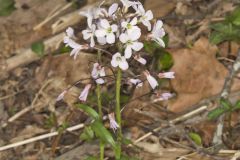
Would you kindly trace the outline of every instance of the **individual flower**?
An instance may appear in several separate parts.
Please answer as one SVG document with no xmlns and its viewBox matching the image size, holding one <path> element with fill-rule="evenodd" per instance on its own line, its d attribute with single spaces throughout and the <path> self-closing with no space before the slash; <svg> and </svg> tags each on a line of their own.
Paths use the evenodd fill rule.
<svg viewBox="0 0 240 160">
<path fill-rule="evenodd" d="M 165 44 L 163 40 L 161 39 L 165 36 L 165 32 L 163 28 L 163 22 L 160 20 L 158 20 L 155 24 L 151 33 L 148 37 L 158 43 L 160 46 L 165 47 Z"/>
<path fill-rule="evenodd" d="M 136 4 L 138 5 L 133 6 L 136 11 L 136 14 L 140 16 L 140 17 L 139 21 L 148 28 L 148 31 L 152 30 L 151 29 L 151 24 L 150 22 L 153 18 L 153 14 L 151 10 L 149 10 L 146 12 L 142 4 L 140 3 Z"/>
<path fill-rule="evenodd" d="M 121 0 L 122 3 L 125 8 L 127 9 L 132 6 L 137 4 L 141 2 L 135 2 L 127 0 Z"/>
<path fill-rule="evenodd" d="M 71 47 L 73 49 L 70 54 L 70 56 L 74 56 L 74 59 L 76 59 L 79 54 L 81 50 L 86 49 L 89 47 L 86 45 L 81 45 L 77 43 L 68 37 L 64 37 L 64 42 L 66 45 L 67 46 Z"/>
<path fill-rule="evenodd" d="M 116 12 L 118 8 L 118 4 L 116 3 L 112 4 L 109 8 L 108 11 L 105 9 L 102 10 L 102 11 L 106 17 L 109 17 L 115 19 L 115 12 Z"/>
<path fill-rule="evenodd" d="M 104 77 L 106 75 L 105 72 L 104 67 L 100 66 L 98 63 L 94 63 L 92 72 L 91 73 L 92 76 L 95 80 L 97 84 L 103 84 L 105 82 L 103 78 L 100 77 Z"/>
<path fill-rule="evenodd" d="M 56 101 L 61 101 L 64 97 L 67 92 L 67 90 L 65 90 L 57 97 Z"/>
<path fill-rule="evenodd" d="M 147 62 L 146 59 L 142 58 L 140 55 L 136 55 L 135 54 L 134 59 L 143 65 L 146 65 Z"/>
<path fill-rule="evenodd" d="M 121 25 L 125 30 L 126 28 L 127 33 L 129 34 L 134 33 L 132 34 L 136 34 L 136 37 L 141 36 L 141 30 L 137 25 L 136 27 L 137 23 L 137 20 L 138 22 L 137 17 L 135 17 L 130 21 L 131 20 L 125 21 L 124 20 L 121 24 Z"/>
<path fill-rule="evenodd" d="M 156 79 L 152 76 L 150 74 L 148 71 L 145 71 L 144 74 L 146 76 L 147 80 L 152 88 L 153 89 L 155 89 L 158 85 L 158 83 Z"/>
<path fill-rule="evenodd" d="M 108 116 L 110 124 L 110 128 L 113 129 L 114 133 L 119 127 L 119 126 L 116 121 L 115 118 L 115 117 L 114 113 L 110 113 L 109 115 L 108 113 Z"/>
<path fill-rule="evenodd" d="M 100 21 L 100 26 L 98 30 L 96 30 L 96 33 L 95 33 L 97 37 L 102 37 L 106 38 L 106 42 L 110 44 L 116 43 L 115 42 L 115 34 L 113 33 L 117 32 L 118 29 L 117 25 L 114 24 L 110 25 L 111 24 L 107 21 L 109 20 L 103 19 L 101 20 Z"/>
<path fill-rule="evenodd" d="M 127 70 L 129 66 L 127 62 L 125 57 L 124 56 L 120 56 L 122 55 L 118 52 L 112 56 L 111 65 L 114 67 L 119 67 L 123 70 Z"/>
<path fill-rule="evenodd" d="M 79 100 L 85 102 L 87 99 L 89 91 L 91 87 L 91 84 L 87 84 L 81 93 L 79 97 Z"/>
<path fill-rule="evenodd" d="M 160 95 L 159 95 L 157 99 L 154 101 L 162 101 L 167 100 L 173 97 L 173 94 L 169 93 L 164 93 Z"/>
<path fill-rule="evenodd" d="M 121 34 L 119 38 L 121 42 L 125 44 L 125 48 L 124 55 L 125 53 L 125 58 L 129 59 L 132 55 L 133 50 L 136 51 L 140 51 L 143 47 L 143 43 L 137 41 L 140 37 L 139 35 L 133 34 L 135 33 L 129 34 L 128 34 L 125 33 Z"/>
<path fill-rule="evenodd" d="M 88 26 L 89 28 L 85 30 L 82 31 L 84 41 L 85 40 L 90 39 L 90 47 L 94 47 L 95 45 L 94 37 L 96 28 L 96 25 L 92 24 L 91 26 Z"/>
<path fill-rule="evenodd" d="M 159 73 L 158 76 L 160 78 L 166 78 L 171 79 L 175 78 L 175 74 L 174 76 L 175 72 L 166 72 L 164 73 Z"/>
<path fill-rule="evenodd" d="M 73 28 L 69 27 L 66 29 L 66 33 L 67 37 L 75 39 L 77 38 L 75 37 Z"/>
<path fill-rule="evenodd" d="M 142 87 L 143 86 L 143 82 L 139 79 L 129 79 L 129 82 L 137 86 L 135 87 L 137 88 Z"/>
</svg>

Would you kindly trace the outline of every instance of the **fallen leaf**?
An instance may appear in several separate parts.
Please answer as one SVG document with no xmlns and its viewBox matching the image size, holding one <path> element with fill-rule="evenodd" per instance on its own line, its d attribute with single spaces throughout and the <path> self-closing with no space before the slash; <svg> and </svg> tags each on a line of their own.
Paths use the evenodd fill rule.
<svg viewBox="0 0 240 160">
<path fill-rule="evenodd" d="M 194 45 L 192 49 L 179 49 L 171 50 L 172 55 L 174 60 L 174 65 L 172 69 L 176 74 L 176 78 L 171 81 L 173 89 L 177 92 L 177 98 L 169 103 L 168 109 L 174 112 L 181 112 L 202 100 L 202 99 L 211 97 L 220 93 L 223 87 L 225 80 L 226 76 L 228 75 L 228 71 L 216 58 L 217 47 L 209 44 L 208 39 L 204 38 L 200 38 Z M 232 89 L 236 90 L 240 88 L 239 80 L 236 79 Z"/>
</svg>

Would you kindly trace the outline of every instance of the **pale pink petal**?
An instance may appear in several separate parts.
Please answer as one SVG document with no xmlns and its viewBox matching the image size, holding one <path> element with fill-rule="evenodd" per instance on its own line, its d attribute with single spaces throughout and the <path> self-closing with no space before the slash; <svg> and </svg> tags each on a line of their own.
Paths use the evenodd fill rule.
<svg viewBox="0 0 240 160">
<path fill-rule="evenodd" d="M 145 20 L 142 21 L 143 25 L 145 25 L 148 29 L 148 31 L 151 31 L 151 23 L 149 21 Z"/>
<path fill-rule="evenodd" d="M 118 30 L 118 26 L 114 24 L 112 26 L 111 24 L 112 32 L 116 32 Z"/>
<path fill-rule="evenodd" d="M 109 22 L 107 21 L 109 20 L 103 19 L 100 21 L 101 27 L 105 28 L 103 29 L 108 29 L 110 26 Z"/>
<path fill-rule="evenodd" d="M 111 33 L 107 35 L 106 39 L 107 43 L 111 44 L 115 43 L 115 35 L 112 33 Z"/>
<path fill-rule="evenodd" d="M 119 38 L 122 43 L 126 43 L 129 39 L 128 35 L 123 33 L 124 34 L 121 34 Z"/>
<path fill-rule="evenodd" d="M 127 59 L 131 58 L 132 54 L 132 50 L 131 46 L 128 45 L 125 50 L 125 55 L 124 55 L 126 59 Z"/>
<path fill-rule="evenodd" d="M 106 31 L 107 30 L 101 29 L 97 30 L 96 29 L 95 35 L 98 37 L 103 37 L 107 34 Z"/>
<path fill-rule="evenodd" d="M 118 4 L 116 3 L 112 4 L 109 8 L 109 11 L 108 12 L 109 16 L 111 16 L 116 12 L 118 8 Z"/>
<path fill-rule="evenodd" d="M 119 64 L 117 60 L 116 59 L 112 59 L 111 61 L 111 65 L 116 68 L 116 66 L 117 68 Z"/>
<path fill-rule="evenodd" d="M 138 21 L 137 17 L 134 17 L 130 23 L 133 27 L 134 26 L 136 25 Z"/>
<path fill-rule="evenodd" d="M 119 64 L 119 66 L 122 70 L 126 70 L 130 67 L 129 66 L 125 58 L 123 57 L 122 56 L 122 60 Z"/>
<path fill-rule="evenodd" d="M 136 51 L 140 51 L 143 47 L 143 43 L 139 42 L 133 42 L 132 47 L 132 49 Z"/>
<path fill-rule="evenodd" d="M 144 72 L 145 75 L 149 83 L 152 88 L 153 89 L 154 89 L 158 86 L 158 82 L 157 81 L 154 77 L 149 74 L 149 72 L 145 71 L 147 72 Z"/>
<path fill-rule="evenodd" d="M 62 100 L 67 92 L 67 90 L 65 90 L 57 97 L 56 101 L 58 101 Z"/>
<path fill-rule="evenodd" d="M 136 56 L 133 58 L 143 65 L 146 65 L 147 62 L 146 59 L 145 59 L 141 57 Z"/>
<path fill-rule="evenodd" d="M 104 37 L 97 37 L 97 40 L 100 45 L 105 45 L 106 43 L 106 38 Z"/>
<path fill-rule="evenodd" d="M 79 97 L 80 101 L 81 101 L 85 102 L 87 99 L 89 91 L 91 87 L 91 84 L 87 84 L 81 93 Z"/>
<path fill-rule="evenodd" d="M 153 19 L 153 14 L 151 10 L 148 10 L 145 15 L 147 20 L 148 20 L 148 21 Z"/>
<path fill-rule="evenodd" d="M 96 78 L 96 83 L 99 84 L 104 84 L 106 82 L 102 79 L 104 78 L 98 78 L 97 80 Z"/>
<path fill-rule="evenodd" d="M 154 39 L 155 41 L 156 42 L 161 46 L 164 48 L 165 48 L 165 44 L 163 40 L 161 38 L 158 38 Z"/>
</svg>

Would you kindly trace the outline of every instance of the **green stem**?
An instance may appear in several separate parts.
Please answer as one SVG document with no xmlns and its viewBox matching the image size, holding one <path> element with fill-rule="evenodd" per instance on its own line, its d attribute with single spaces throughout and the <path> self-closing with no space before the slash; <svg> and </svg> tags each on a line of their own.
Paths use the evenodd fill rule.
<svg viewBox="0 0 240 160">
<path fill-rule="evenodd" d="M 98 111 L 101 122 L 102 120 L 103 114 L 102 109 L 102 105 L 101 92 L 101 88 L 100 84 L 97 84 L 97 97 Z M 100 140 L 100 145 L 99 143 L 100 147 L 100 160 L 104 160 L 104 148 L 105 146 L 103 140 Z M 100 64 L 101 58 L 101 53 L 102 52 L 98 51 L 98 60 Z"/>
<path fill-rule="evenodd" d="M 117 136 L 118 144 L 115 155 L 116 157 L 116 159 L 120 159 L 121 155 L 121 144 L 122 136 L 121 119 L 121 113 L 120 98 L 121 84 L 122 72 L 120 68 L 119 67 L 117 72 L 116 89 L 116 120 L 119 126 L 118 132 Z"/>
</svg>

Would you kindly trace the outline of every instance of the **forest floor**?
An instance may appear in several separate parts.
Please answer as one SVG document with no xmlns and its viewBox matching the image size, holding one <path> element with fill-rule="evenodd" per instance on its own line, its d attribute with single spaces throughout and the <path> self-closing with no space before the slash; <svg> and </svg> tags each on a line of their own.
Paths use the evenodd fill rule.
<svg viewBox="0 0 240 160">
<path fill-rule="evenodd" d="M 0 154 L 0 160 L 70 160 L 83 159 L 87 156 L 97 154 L 99 149 L 95 140 L 90 143 L 84 141 L 79 138 L 82 131 L 82 125 L 89 120 L 85 114 L 79 110 L 72 112 L 71 107 L 77 100 L 82 86 L 73 88 L 70 93 L 66 95 L 63 102 L 56 102 L 56 97 L 68 86 L 79 80 L 90 76 L 90 68 L 88 62 L 95 58 L 92 53 L 82 52 L 76 60 L 69 56 L 69 52 L 64 52 L 62 40 L 67 27 L 71 26 L 77 31 L 77 35 L 81 34 L 81 30 L 86 27 L 85 18 L 78 14 L 80 10 L 86 10 L 87 7 L 95 5 L 98 0 L 87 0 L 74 4 L 65 0 L 15 0 L 16 9 L 11 15 L 0 17 Z M 209 160 L 216 159 L 237 160 L 240 156 L 240 139 L 239 135 L 240 129 L 240 116 L 237 110 L 226 115 L 222 137 L 224 143 L 220 146 L 214 148 L 213 141 L 215 130 L 220 122 L 216 120 L 209 120 L 209 112 L 218 107 L 221 95 L 234 63 L 238 56 L 239 43 L 231 41 L 222 42 L 217 45 L 212 44 L 209 38 L 212 31 L 209 25 L 220 22 L 240 4 L 238 0 L 145 0 L 144 4 L 147 9 L 151 9 L 156 17 L 162 20 L 169 40 L 166 50 L 172 56 L 173 64 L 170 70 L 175 72 L 176 78 L 168 82 L 162 82 L 168 91 L 172 92 L 175 96 L 167 102 L 161 103 L 152 103 L 150 96 L 135 98 L 150 91 L 148 87 L 134 90 L 130 89 L 125 91 L 133 94 L 123 113 L 123 119 L 128 122 L 124 125 L 124 135 L 133 141 L 135 145 L 122 148 L 126 153 L 144 160 L 156 160 L 160 159 L 167 160 L 199 160 Z M 240 75 L 236 74 L 232 77 L 231 92 L 228 100 L 234 105 L 240 98 Z M 50 132 L 59 131 L 59 126 L 63 126 L 70 114 L 71 118 L 68 122 L 67 127 L 76 126 L 80 128 L 73 131 L 65 131 L 59 135 L 49 136 Z M 32 43 L 43 42 L 45 46 L 44 53 L 36 54 L 31 49 Z M 112 151 L 106 151 L 106 157 L 112 157 Z M 24 142 L 28 139 L 32 140 L 23 145 L 16 142 Z M 39 140 L 35 138 L 46 134 L 46 137 Z"/>
</svg>

